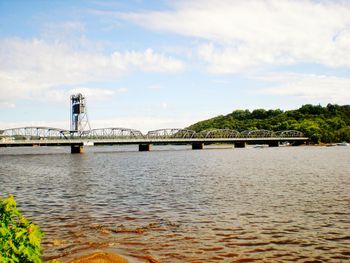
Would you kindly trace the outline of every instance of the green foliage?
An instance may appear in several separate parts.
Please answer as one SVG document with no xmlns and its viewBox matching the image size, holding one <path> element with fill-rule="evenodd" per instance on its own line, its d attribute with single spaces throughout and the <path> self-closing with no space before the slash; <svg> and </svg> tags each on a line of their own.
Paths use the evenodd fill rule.
<svg viewBox="0 0 350 263">
<path fill-rule="evenodd" d="M 41 255 L 41 239 L 43 235 L 38 226 L 32 223 L 25 218 L 16 207 L 16 202 L 11 194 L 5 199 L 0 198 L 0 262 L 7 263 L 17 262 L 21 263 L 34 262 L 42 262 L 40 257 Z"/>
<path fill-rule="evenodd" d="M 225 116 L 221 115 L 213 118 L 196 123 L 188 127 L 197 132 L 210 129 L 226 129 L 224 128 L 234 129 L 239 131 L 248 130 L 264 129 L 276 131 L 285 130 L 298 130 L 303 132 L 306 136 L 310 138 L 313 143 L 326 143 L 333 142 L 350 141 L 350 105 L 346 105 L 342 106 L 334 104 L 329 104 L 325 107 L 318 105 L 307 104 L 297 110 L 283 111 L 279 109 L 274 110 L 256 109 L 251 112 L 248 110 L 236 110 Z"/>
<path fill-rule="evenodd" d="M 345 141 L 349 142 L 350 140 L 350 127 L 348 126 L 346 127 L 344 127 L 338 130 L 337 131 L 335 135 L 339 142 L 340 141 Z"/>
</svg>

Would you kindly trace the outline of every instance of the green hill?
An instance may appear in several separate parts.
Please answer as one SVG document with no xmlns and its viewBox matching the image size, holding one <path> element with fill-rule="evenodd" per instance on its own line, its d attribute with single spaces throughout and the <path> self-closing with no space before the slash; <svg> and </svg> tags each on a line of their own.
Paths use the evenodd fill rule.
<svg viewBox="0 0 350 263">
<path fill-rule="evenodd" d="M 279 109 L 272 110 L 258 109 L 252 111 L 246 110 L 236 110 L 231 113 L 226 115 L 222 115 L 206 120 L 198 122 L 187 128 L 197 132 L 205 130 L 216 129 L 231 129 L 240 131 L 245 130 L 250 130 L 263 129 L 276 131 L 285 130 L 296 130 L 301 131 L 315 143 L 325 143 L 346 141 L 350 141 L 350 105 L 346 105 L 342 106 L 334 104 L 329 104 L 325 107 L 318 105 L 313 105 L 307 104 L 296 110 L 283 111 Z"/>
</svg>

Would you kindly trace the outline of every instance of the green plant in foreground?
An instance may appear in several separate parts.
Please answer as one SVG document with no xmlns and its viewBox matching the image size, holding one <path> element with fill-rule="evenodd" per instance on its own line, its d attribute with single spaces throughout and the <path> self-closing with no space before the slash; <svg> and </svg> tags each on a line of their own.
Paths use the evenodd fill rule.
<svg viewBox="0 0 350 263">
<path fill-rule="evenodd" d="M 5 199 L 0 198 L 0 262 L 8 263 L 17 262 L 21 263 L 34 262 L 34 263 L 41 262 L 41 239 L 43 235 L 39 227 L 26 219 L 16 207 L 16 202 L 11 194 Z"/>
</svg>

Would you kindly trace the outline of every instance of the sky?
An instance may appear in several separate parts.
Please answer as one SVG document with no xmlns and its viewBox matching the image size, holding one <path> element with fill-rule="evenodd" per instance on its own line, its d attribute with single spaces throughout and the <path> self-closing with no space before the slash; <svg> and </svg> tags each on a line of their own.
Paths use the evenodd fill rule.
<svg viewBox="0 0 350 263">
<path fill-rule="evenodd" d="M 240 109 L 295 109 L 305 104 L 350 104 L 350 1 L 306 0 L 187 0 L 171 1 L 131 0 L 127 1 L 71 0 L 0 0 L 0 129 L 27 126 L 45 126 L 69 129 L 70 95 L 80 92 L 86 96 L 89 120 L 92 128 L 119 127 L 138 129 L 143 132 L 164 128 L 183 128 L 195 122 Z"/>
</svg>

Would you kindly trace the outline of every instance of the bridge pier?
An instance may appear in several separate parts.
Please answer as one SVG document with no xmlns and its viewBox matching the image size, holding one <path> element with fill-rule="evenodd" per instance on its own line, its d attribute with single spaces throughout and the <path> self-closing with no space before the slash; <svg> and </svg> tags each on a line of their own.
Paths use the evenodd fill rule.
<svg viewBox="0 0 350 263">
<path fill-rule="evenodd" d="M 80 153 L 78 154 L 84 153 L 84 148 L 82 144 L 72 144 L 71 147 L 71 154 L 75 154 Z"/>
<path fill-rule="evenodd" d="M 195 142 L 193 143 L 192 144 L 192 150 L 202 150 L 204 148 L 204 144 L 201 142 Z"/>
<path fill-rule="evenodd" d="M 246 142 L 235 142 L 234 144 L 234 148 L 245 148 L 246 146 Z"/>
<path fill-rule="evenodd" d="M 279 147 L 279 141 L 271 141 L 269 142 L 268 143 L 269 147 Z"/>
<path fill-rule="evenodd" d="M 150 151 L 151 147 L 151 144 L 139 144 L 139 151 Z"/>
</svg>

